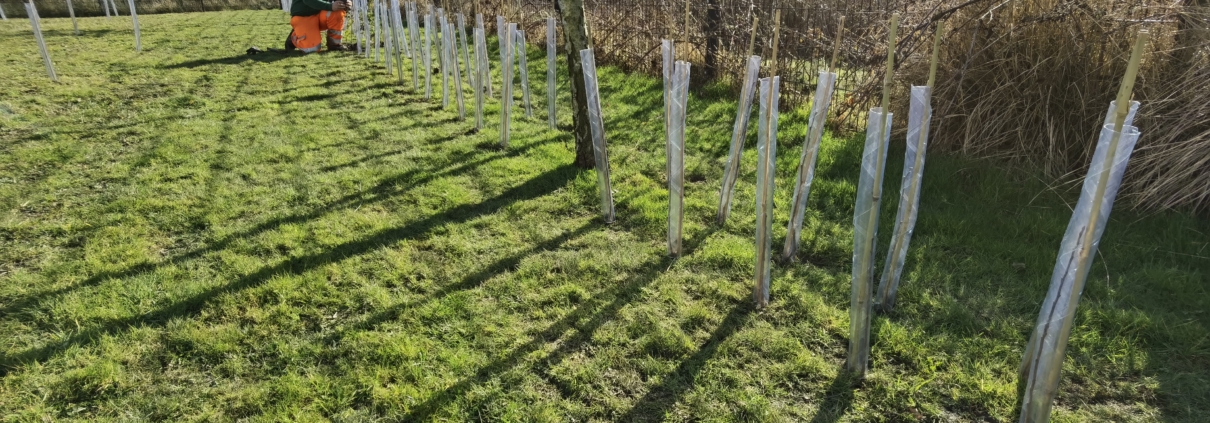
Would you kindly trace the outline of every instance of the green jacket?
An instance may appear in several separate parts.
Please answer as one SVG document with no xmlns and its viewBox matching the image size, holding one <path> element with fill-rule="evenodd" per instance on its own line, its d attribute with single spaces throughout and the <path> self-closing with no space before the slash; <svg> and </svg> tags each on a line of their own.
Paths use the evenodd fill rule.
<svg viewBox="0 0 1210 423">
<path fill-rule="evenodd" d="M 297 0 L 292 3 L 291 10 L 291 16 L 310 16 L 315 15 L 323 11 L 328 11 L 332 10 L 332 2 L 323 0 Z"/>
</svg>

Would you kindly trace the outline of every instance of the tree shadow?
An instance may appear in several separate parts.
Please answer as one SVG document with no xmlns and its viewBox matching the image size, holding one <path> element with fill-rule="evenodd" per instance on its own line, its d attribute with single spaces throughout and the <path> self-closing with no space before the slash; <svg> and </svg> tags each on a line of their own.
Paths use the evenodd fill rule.
<svg viewBox="0 0 1210 423">
<path fill-rule="evenodd" d="M 124 278 L 200 257 L 224 249 L 233 242 L 258 235 L 285 225 L 300 223 L 314 219 L 334 211 L 376 203 L 444 177 L 461 175 L 487 163 L 508 157 L 516 156 L 554 141 L 527 144 L 514 150 L 503 151 L 475 161 L 463 162 L 459 166 L 443 168 L 415 169 L 382 180 L 373 187 L 340 198 L 326 205 L 305 213 L 290 215 L 268 220 L 251 228 L 228 235 L 204 247 L 186 252 L 159 262 L 145 262 L 120 270 L 98 273 L 78 283 L 57 289 L 42 292 L 14 300 L 0 309 L 0 316 L 18 313 L 31 306 L 76 290 L 96 285 L 107 280 Z M 407 184 L 407 188 L 401 190 L 397 188 L 401 184 Z"/>
<path fill-rule="evenodd" d="M 238 65 L 250 62 L 270 63 L 293 57 L 300 57 L 304 54 L 300 53 L 272 52 L 271 51 L 252 55 L 242 54 L 235 56 L 223 58 L 203 59 L 192 60 L 173 64 L 161 65 L 161 69 L 180 69 L 182 68 L 191 69 L 213 65 Z"/>
<path fill-rule="evenodd" d="M 396 305 L 377 313 L 361 322 L 326 338 L 322 344 L 327 345 L 332 345 L 343 339 L 349 334 L 361 331 L 371 330 L 384 323 L 398 319 L 402 311 L 420 307 L 426 303 L 438 300 L 454 293 L 473 289 L 490 279 L 510 269 L 515 269 L 526 258 L 547 251 L 556 250 L 569 241 L 592 231 L 604 227 L 598 222 L 594 221 L 585 224 L 574 230 L 565 232 L 558 236 L 540 243 L 524 251 L 499 260 L 457 282 L 443 287 L 437 291 L 427 295 L 420 301 Z"/>
<path fill-rule="evenodd" d="M 744 301 L 734 306 L 705 343 L 696 353 L 682 361 L 678 367 L 669 375 L 662 378 L 659 384 L 651 388 L 643 397 L 636 401 L 633 407 L 616 421 L 632 421 L 649 422 L 662 421 L 665 415 L 694 385 L 697 375 L 714 356 L 720 345 L 741 328 L 752 314 L 753 306 L 750 302 Z"/>
<path fill-rule="evenodd" d="M 510 352 L 506 356 L 490 363 L 472 375 L 433 395 L 407 412 L 401 421 L 427 421 L 445 406 L 478 385 L 488 381 L 497 375 L 522 364 L 526 357 L 550 343 L 558 342 L 558 347 L 543 360 L 547 365 L 538 364 L 539 368 L 549 368 L 549 364 L 555 363 L 591 340 L 594 333 L 606 323 L 615 318 L 622 308 L 638 297 L 644 288 L 664 273 L 673 260 L 667 257 L 649 262 L 636 270 L 637 275 L 624 284 L 603 294 L 594 295 L 593 299 L 612 294 L 613 300 L 603 305 L 595 301 L 580 306 L 544 330 L 533 335 L 530 341 Z M 575 334 L 560 341 L 560 336 L 570 330 L 574 330 Z"/>
<path fill-rule="evenodd" d="M 833 423 L 838 421 L 851 409 L 854 398 L 854 390 L 860 381 L 855 375 L 841 368 L 826 390 L 823 401 L 820 405 L 816 415 L 812 418 L 811 423 Z"/>
<path fill-rule="evenodd" d="M 5 376 L 13 368 L 25 363 L 43 360 L 73 347 L 89 344 L 107 335 L 123 333 L 134 327 L 160 326 L 172 319 L 193 314 L 212 300 L 225 293 L 237 292 L 258 286 L 279 274 L 296 274 L 365 254 L 401 241 L 417 239 L 429 233 L 432 229 L 452 223 L 461 223 L 496 212 L 512 204 L 545 196 L 567 185 L 579 171 L 574 166 L 564 165 L 544 173 L 481 203 L 458 206 L 446 211 L 400 227 L 382 230 L 362 239 L 344 243 L 321 253 L 290 258 L 275 265 L 264 267 L 227 284 L 214 287 L 155 311 L 136 316 L 108 320 L 95 328 L 84 330 L 63 339 L 17 353 L 0 357 L 0 377 Z"/>
</svg>

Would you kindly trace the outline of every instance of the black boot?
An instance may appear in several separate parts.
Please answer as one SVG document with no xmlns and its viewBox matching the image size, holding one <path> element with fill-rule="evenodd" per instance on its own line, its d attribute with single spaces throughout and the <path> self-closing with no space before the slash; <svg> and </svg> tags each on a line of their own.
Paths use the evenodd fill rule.
<svg viewBox="0 0 1210 423">
<path fill-rule="evenodd" d="M 285 41 L 284 47 L 287 52 L 288 52 L 292 51 L 296 49 L 296 47 L 292 41 L 293 31 L 291 31 L 288 35 Z"/>
</svg>

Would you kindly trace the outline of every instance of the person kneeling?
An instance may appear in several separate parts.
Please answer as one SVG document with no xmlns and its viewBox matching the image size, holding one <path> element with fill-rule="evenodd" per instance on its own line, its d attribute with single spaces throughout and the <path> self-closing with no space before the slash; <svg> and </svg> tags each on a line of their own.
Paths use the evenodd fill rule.
<svg viewBox="0 0 1210 423">
<path fill-rule="evenodd" d="M 348 0 L 327 1 L 323 0 L 296 0 L 291 7 L 291 21 L 292 31 L 285 43 L 286 50 L 291 51 L 296 48 L 305 53 L 317 52 L 320 48 L 323 37 L 326 31 L 328 51 L 346 51 L 350 49 L 341 43 L 345 20 L 346 12 L 351 6 Z"/>
</svg>

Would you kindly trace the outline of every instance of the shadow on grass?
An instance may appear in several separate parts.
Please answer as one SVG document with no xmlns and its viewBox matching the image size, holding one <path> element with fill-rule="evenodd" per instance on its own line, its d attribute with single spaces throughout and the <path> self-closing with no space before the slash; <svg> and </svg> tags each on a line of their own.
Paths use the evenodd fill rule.
<svg viewBox="0 0 1210 423">
<path fill-rule="evenodd" d="M 302 53 L 296 53 L 276 52 L 270 51 L 252 55 L 244 54 L 224 58 L 200 59 L 160 66 L 164 69 L 179 69 L 184 68 L 191 69 L 213 65 L 237 65 L 249 62 L 254 62 L 269 63 L 274 62 L 292 57 L 299 57 L 303 55 Z"/>
<path fill-rule="evenodd" d="M 51 342 L 44 346 L 30 349 L 16 354 L 0 357 L 0 376 L 6 375 L 9 370 L 24 363 L 42 360 L 73 347 L 88 344 L 104 336 L 124 332 L 133 327 L 159 326 L 174 318 L 193 314 L 213 299 L 225 293 L 241 291 L 258 286 L 277 275 L 285 273 L 295 274 L 364 254 L 401 241 L 420 238 L 435 228 L 449 224 L 466 222 L 483 215 L 488 215 L 515 203 L 542 197 L 566 185 L 580 171 L 569 165 L 565 165 L 546 172 L 520 185 L 503 192 L 498 196 L 477 204 L 463 205 L 404 226 L 380 231 L 362 239 L 345 243 L 321 253 L 289 259 L 272 266 L 268 266 L 239 278 L 228 284 L 214 287 L 196 295 L 155 311 L 138 316 L 114 319 L 101 323 L 98 328 L 84 330 L 58 341 Z"/>
<path fill-rule="evenodd" d="M 604 293 L 592 296 L 593 298 L 612 297 L 611 301 L 602 305 L 597 300 L 580 306 L 544 330 L 533 335 L 530 341 L 510 352 L 505 356 L 488 364 L 472 375 L 433 395 L 407 412 L 401 421 L 427 421 L 445 406 L 460 397 L 479 384 L 489 381 L 493 377 L 523 364 L 526 357 L 550 343 L 558 343 L 558 347 L 543 360 L 547 363 L 555 363 L 591 340 L 593 334 L 605 324 L 616 317 L 622 308 L 641 295 L 642 289 L 658 278 L 672 263 L 672 258 L 664 258 L 647 263 L 634 270 L 635 275 L 626 283 Z M 560 342 L 561 335 L 572 329 L 576 333 Z"/>
<path fill-rule="evenodd" d="M 443 287 L 436 292 L 426 295 L 419 301 L 396 305 L 384 310 L 353 326 L 329 336 L 322 344 L 332 346 L 350 334 L 360 331 L 372 330 L 380 324 L 398 319 L 403 311 L 420 307 L 425 303 L 435 301 L 457 292 L 474 289 L 493 277 L 511 269 L 515 269 L 525 258 L 539 254 L 546 251 L 556 250 L 569 241 L 604 226 L 595 220 L 576 229 L 542 242 L 527 250 L 499 260 L 464 278 L 460 281 Z"/>
<path fill-rule="evenodd" d="M 308 221 L 338 210 L 353 208 L 382 201 L 440 178 L 460 175 L 496 160 L 521 155 L 528 151 L 556 141 L 552 139 L 543 142 L 528 144 L 518 148 L 500 152 L 478 160 L 465 162 L 457 166 L 435 169 L 413 169 L 392 177 L 384 179 L 371 188 L 342 197 L 324 206 L 305 213 L 290 215 L 269 220 L 250 228 L 224 237 L 204 247 L 189 251 L 160 262 L 139 264 L 120 270 L 96 274 L 79 283 L 17 299 L 0 309 L 0 316 L 18 313 L 22 310 L 40 302 L 66 294 L 75 290 L 95 285 L 111 279 L 118 279 L 152 271 L 167 265 L 171 265 L 198 258 L 212 252 L 223 250 L 234 241 L 255 236 L 282 226 Z M 407 188 L 401 190 L 396 187 L 401 184 L 408 184 Z M 355 164 L 344 164 L 349 167 Z"/>
<path fill-rule="evenodd" d="M 681 362 L 679 366 L 670 374 L 661 379 L 660 383 L 652 388 L 625 414 L 617 421 L 632 421 L 651 422 L 662 421 L 665 415 L 681 398 L 687 392 L 692 389 L 697 376 L 705 365 L 715 356 L 720 345 L 743 326 L 751 315 L 753 308 L 750 302 L 744 301 L 734 307 L 722 321 L 702 347 L 694 354 Z"/>
<path fill-rule="evenodd" d="M 822 402 L 819 407 L 816 415 L 812 418 L 811 423 L 833 423 L 838 421 L 851 409 L 854 396 L 854 390 L 859 380 L 852 374 L 841 368 L 828 387 Z"/>
</svg>

